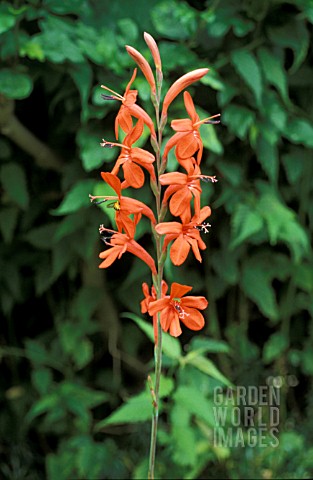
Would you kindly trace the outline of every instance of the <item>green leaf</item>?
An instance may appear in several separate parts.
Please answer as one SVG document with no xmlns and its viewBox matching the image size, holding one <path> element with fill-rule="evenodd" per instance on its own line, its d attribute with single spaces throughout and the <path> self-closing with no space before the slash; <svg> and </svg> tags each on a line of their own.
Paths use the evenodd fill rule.
<svg viewBox="0 0 313 480">
<path fill-rule="evenodd" d="M 183 364 L 191 364 L 202 372 L 211 377 L 219 381 L 228 386 L 231 386 L 231 382 L 221 373 L 211 360 L 206 358 L 201 355 L 202 349 L 197 351 L 193 351 L 186 355 L 183 360 Z"/>
<path fill-rule="evenodd" d="M 4 33 L 15 25 L 17 18 L 10 10 L 10 8 L 11 8 L 9 4 L 3 2 L 3 3 L 0 4 L 0 34 Z"/>
<path fill-rule="evenodd" d="M 67 0 L 65 3 L 64 0 L 44 0 L 43 3 L 46 8 L 52 12 L 61 15 L 71 14 L 71 13 L 75 14 L 79 14 L 84 5 L 85 1 L 86 0 Z"/>
<path fill-rule="evenodd" d="M 83 212 L 75 212 L 77 213 L 70 214 L 59 222 L 56 229 L 54 236 L 55 241 L 58 241 L 67 236 L 77 231 L 81 230 L 84 225 L 85 225 L 87 220 L 86 216 L 81 213 Z"/>
<path fill-rule="evenodd" d="M 226 342 L 219 340 L 204 337 L 200 337 L 194 336 L 190 343 L 190 349 L 193 350 L 201 350 L 202 353 L 228 353 L 230 352 L 230 348 Z"/>
<path fill-rule="evenodd" d="M 194 432 L 190 425 L 190 421 L 191 413 L 180 403 L 176 403 L 171 410 L 171 421 L 172 429 L 171 436 L 175 444 L 175 448 L 173 454 L 173 459 L 177 464 L 185 467 L 188 466 L 194 466 L 197 460 L 197 456 L 195 447 L 196 439 Z"/>
<path fill-rule="evenodd" d="M 256 60 L 254 55 L 250 52 L 243 49 L 233 51 L 231 56 L 232 62 L 237 71 L 252 91 L 256 97 L 257 103 L 261 102 L 263 88 L 261 72 L 258 64 Z"/>
<path fill-rule="evenodd" d="M 14 233 L 15 229 L 17 225 L 19 214 L 19 209 L 16 207 L 6 207 L 8 208 L 3 208 L 0 212 L 0 229 L 5 243 L 10 243 L 12 240 Z"/>
<path fill-rule="evenodd" d="M 256 146 L 257 157 L 264 170 L 267 174 L 270 179 L 273 183 L 277 183 L 279 163 L 278 152 L 277 146 L 272 144 L 268 142 L 264 136 L 259 136 Z"/>
<path fill-rule="evenodd" d="M 92 70 L 90 66 L 87 62 L 79 64 L 72 64 L 72 65 L 69 71 L 80 93 L 82 106 L 82 111 L 81 115 L 82 117 L 82 121 L 86 121 L 88 114 L 87 107 L 88 103 L 88 99 L 91 91 L 92 81 Z M 99 149 L 100 148 L 98 144 Z"/>
<path fill-rule="evenodd" d="M 129 424 L 130 423 L 144 422 L 150 420 L 152 416 L 152 400 L 150 395 L 146 390 L 128 400 L 120 407 L 113 412 L 113 413 L 103 420 L 97 423 L 95 428 L 97 432 L 106 426 L 111 425 L 125 423 Z"/>
<path fill-rule="evenodd" d="M 245 241 L 249 238 L 256 233 L 260 232 L 264 227 L 264 222 L 260 213 L 256 210 L 252 208 L 249 204 L 245 204 L 239 203 L 236 207 L 234 213 L 232 217 L 232 236 L 233 238 L 230 244 L 231 249 L 235 248 Z"/>
<path fill-rule="evenodd" d="M 32 229 L 25 235 L 25 239 L 32 245 L 37 248 L 47 250 L 51 249 L 51 248 L 54 243 L 54 237 L 57 227 L 57 223 L 48 223 L 50 224 L 43 225 L 37 228 Z"/>
<path fill-rule="evenodd" d="M 213 402 L 206 398 L 203 393 L 194 387 L 183 385 L 178 387 L 173 396 L 173 399 L 176 405 L 180 405 L 190 414 L 202 419 L 210 426 L 215 426 L 215 421 L 213 411 Z"/>
<path fill-rule="evenodd" d="M 267 317 L 273 320 L 277 320 L 279 317 L 279 313 L 274 290 L 271 283 L 273 274 L 269 270 L 262 257 L 251 257 L 246 260 L 243 266 L 241 278 L 241 285 L 245 293 L 252 301 L 256 303 L 263 314 Z"/>
<path fill-rule="evenodd" d="M 289 71 L 293 74 L 305 60 L 310 43 L 310 36 L 305 21 L 299 17 L 287 23 L 286 23 L 281 26 L 269 27 L 267 31 L 270 40 L 277 45 L 284 48 L 292 48 L 294 55 L 293 64 Z"/>
<path fill-rule="evenodd" d="M 25 173 L 22 167 L 18 164 L 13 162 L 5 164 L 1 167 L 0 174 L 1 182 L 5 191 L 10 197 L 18 206 L 24 210 L 28 209 L 29 200 L 29 196 L 27 186 L 27 181 Z"/>
<path fill-rule="evenodd" d="M 0 72 L 0 93 L 9 98 L 16 99 L 20 99 L 27 98 L 30 94 L 32 90 L 33 86 L 31 78 L 28 75 L 11 70 L 7 69 L 2 69 Z"/>
<path fill-rule="evenodd" d="M 290 151 L 281 157 L 283 165 L 284 165 L 287 177 L 290 184 L 294 185 L 298 183 L 303 173 L 306 161 L 309 153 L 302 148 L 296 147 L 291 147 Z"/>
<path fill-rule="evenodd" d="M 90 171 L 96 168 L 98 168 L 113 160 L 117 155 L 116 149 L 104 148 L 100 146 L 101 138 L 101 134 L 97 135 L 96 133 L 92 132 L 88 129 L 83 127 L 78 132 L 76 139 L 77 143 L 80 148 L 80 156 L 82 160 L 83 167 L 86 171 Z"/>
<path fill-rule="evenodd" d="M 282 241 L 286 243 L 294 254 L 295 260 L 297 263 L 309 250 L 309 241 L 306 233 L 301 225 L 297 222 L 295 212 L 283 204 L 274 191 L 267 187 L 264 183 L 262 189 L 263 192 L 260 198 L 258 206 L 260 213 L 264 219 L 266 224 L 270 241 L 273 246 L 279 241 Z"/>
<path fill-rule="evenodd" d="M 190 38 L 196 30 L 197 26 L 195 11 L 188 6 L 187 4 L 173 0 L 166 0 L 158 3 L 151 11 L 151 19 L 155 28 L 159 34 L 164 37 L 176 40 L 182 40 Z"/>
<path fill-rule="evenodd" d="M 235 134 L 238 138 L 242 139 L 246 138 L 247 133 L 249 129 L 253 124 L 255 119 L 255 113 L 245 107 L 235 104 L 230 104 L 223 110 L 222 117 L 222 122 L 228 126 L 229 130 Z"/>
<path fill-rule="evenodd" d="M 87 207 L 90 206 L 90 202 L 89 195 L 93 190 L 96 183 L 94 180 L 82 180 L 76 183 L 72 188 L 66 195 L 59 207 L 51 211 L 51 215 L 64 215 L 69 214 L 75 212 L 83 207 Z"/>
<path fill-rule="evenodd" d="M 288 123 L 284 132 L 284 136 L 293 142 L 297 144 L 302 144 L 310 148 L 313 148 L 313 124 L 308 121 L 304 119 L 298 118 L 292 118 Z"/>
<path fill-rule="evenodd" d="M 270 50 L 262 46 L 258 51 L 258 57 L 260 61 L 262 68 L 263 73 L 266 79 L 269 84 L 274 86 L 279 92 L 282 98 L 286 103 L 290 104 L 288 93 L 288 88 L 287 77 L 282 64 L 282 59 L 273 54 Z"/>
<path fill-rule="evenodd" d="M 264 346 L 263 355 L 263 359 L 266 364 L 271 362 L 281 356 L 281 355 L 288 347 L 289 342 L 286 336 L 279 332 L 273 333 Z"/>
<path fill-rule="evenodd" d="M 169 357 L 173 359 L 179 359 L 182 353 L 180 344 L 179 340 L 171 336 L 167 333 L 163 332 L 162 335 L 162 349 L 165 354 Z M 120 316 L 128 318 L 134 321 L 141 330 L 147 335 L 150 340 L 154 343 L 154 334 L 153 329 L 153 325 L 146 322 L 136 315 L 128 312 L 125 312 Z"/>
</svg>

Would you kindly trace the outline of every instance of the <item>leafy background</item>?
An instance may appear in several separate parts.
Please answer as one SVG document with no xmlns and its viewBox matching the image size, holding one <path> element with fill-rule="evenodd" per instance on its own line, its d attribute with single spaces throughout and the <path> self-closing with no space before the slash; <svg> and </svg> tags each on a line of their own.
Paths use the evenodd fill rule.
<svg viewBox="0 0 313 480">
<path fill-rule="evenodd" d="M 101 83 L 122 93 L 134 66 L 123 45 L 130 44 L 149 56 L 141 35 L 147 30 L 158 40 L 166 74 L 165 87 L 191 69 L 209 66 L 210 72 L 197 87 L 190 88 L 201 116 L 222 112 L 222 125 L 201 127 L 205 144 L 204 173 L 218 176 L 218 185 L 204 187 L 203 203 L 212 205 L 211 232 L 206 238 L 208 247 L 201 265 L 192 260 L 178 269 L 166 264 L 166 279 L 194 285 L 194 292 L 207 295 L 209 302 L 206 330 L 196 334 L 184 332 L 180 340 L 166 339 L 157 471 L 158 478 L 309 478 L 313 472 L 312 418 L 313 332 L 313 263 L 311 242 L 313 226 L 313 98 L 312 39 L 313 5 L 311 0 L 223 0 L 207 1 L 145 0 L 111 2 L 104 0 L 18 0 L 0 2 L 0 69 L 1 244 L 0 293 L 3 316 L 0 341 L 1 376 L 0 445 L 0 473 L 4 479 L 146 478 L 151 401 L 144 385 L 152 369 L 153 349 L 150 324 L 140 316 L 141 283 L 150 279 L 145 265 L 128 256 L 105 272 L 98 270 L 100 245 L 97 230 L 100 223 L 111 224 L 109 210 L 89 206 L 88 193 L 106 191 L 98 171 L 110 169 L 117 152 L 99 148 L 101 138 L 112 139 L 115 104 L 101 100 Z M 232 448 L 213 446 L 212 388 L 221 385 L 264 385 L 272 381 L 281 388 L 279 447 Z M 136 81 L 142 102 L 149 100 L 149 91 L 141 74 Z M 181 96 L 170 109 L 171 118 L 185 117 Z M 133 193 L 152 206 L 152 195 L 145 189 Z M 139 239 L 150 250 L 150 239 L 144 224 Z"/>
</svg>

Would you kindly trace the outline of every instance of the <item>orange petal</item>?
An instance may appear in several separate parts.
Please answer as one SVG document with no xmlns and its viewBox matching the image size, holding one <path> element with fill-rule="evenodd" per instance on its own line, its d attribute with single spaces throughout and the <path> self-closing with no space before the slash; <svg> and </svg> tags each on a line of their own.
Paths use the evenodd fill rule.
<svg viewBox="0 0 313 480">
<path fill-rule="evenodd" d="M 156 225 L 155 228 L 156 232 L 161 235 L 168 234 L 175 234 L 179 235 L 182 231 L 182 224 L 178 222 L 164 222 Z"/>
<path fill-rule="evenodd" d="M 105 259 L 99 266 L 99 268 L 106 268 L 110 266 L 118 257 L 121 251 L 121 247 L 119 246 L 115 246 L 117 247 L 112 247 L 105 251 L 100 253 L 99 257 L 103 259 L 104 258 Z"/>
<path fill-rule="evenodd" d="M 189 210 L 190 212 L 190 203 L 192 198 L 192 194 L 187 186 L 181 188 L 175 193 L 173 195 L 169 203 L 170 210 L 173 216 L 180 216 L 183 212 Z"/>
<path fill-rule="evenodd" d="M 186 174 L 179 172 L 169 172 L 171 173 L 161 174 L 159 178 L 161 186 L 162 185 L 174 185 L 172 184 L 186 185 L 188 179 Z"/>
<path fill-rule="evenodd" d="M 129 185 L 135 188 L 140 188 L 143 186 L 144 182 L 144 174 L 140 166 L 136 165 L 134 162 L 130 161 L 126 161 L 123 165 L 123 169 L 125 177 L 126 180 Z"/>
<path fill-rule="evenodd" d="M 202 296 L 185 296 L 182 300 L 181 302 L 183 307 L 187 307 L 196 308 L 202 310 L 208 307 L 208 302 L 206 298 Z"/>
<path fill-rule="evenodd" d="M 199 117 L 196 112 L 193 100 L 189 92 L 185 91 L 184 94 L 184 101 L 187 112 L 191 119 L 193 124 L 199 121 Z"/>
<path fill-rule="evenodd" d="M 128 251 L 142 260 L 149 266 L 153 275 L 157 275 L 157 272 L 154 260 L 153 259 L 149 253 L 140 245 L 134 240 L 130 240 L 127 245 L 127 249 Z"/>
<path fill-rule="evenodd" d="M 175 314 L 172 319 L 172 320 L 170 324 L 169 332 L 171 336 L 178 337 L 182 332 L 182 331 L 179 320 L 178 314 Z"/>
<path fill-rule="evenodd" d="M 137 160 L 138 160 L 142 163 L 148 163 L 150 164 L 154 162 L 155 160 L 155 158 L 153 154 L 152 153 L 148 151 L 138 147 L 133 147 L 131 153 L 132 159 Z"/>
<path fill-rule="evenodd" d="M 171 286 L 171 290 L 170 297 L 173 298 L 180 298 L 187 293 L 192 290 L 192 287 L 174 282 Z"/>
<path fill-rule="evenodd" d="M 180 319 L 189 329 L 194 330 L 199 330 L 203 328 L 205 323 L 205 321 L 203 315 L 197 310 L 193 308 L 184 307 L 184 311 L 189 315 L 183 316 L 185 317 Z"/>
<path fill-rule="evenodd" d="M 185 159 L 193 156 L 195 152 L 199 149 L 199 144 L 198 140 L 194 137 L 194 133 L 193 131 L 191 132 L 186 134 L 177 144 L 177 148 L 176 150 L 177 156 L 181 158 L 181 159 Z"/>
<path fill-rule="evenodd" d="M 174 265 L 179 266 L 183 264 L 187 257 L 190 250 L 190 246 L 188 242 L 185 240 L 183 235 L 180 235 L 173 243 L 170 250 L 170 256 L 171 260 Z"/>
<path fill-rule="evenodd" d="M 121 183 L 119 178 L 115 175 L 111 173 L 107 172 L 101 172 L 101 175 L 104 181 L 110 185 L 120 198 L 121 190 Z"/>
<path fill-rule="evenodd" d="M 173 120 L 171 123 L 171 128 L 177 132 L 188 132 L 193 130 L 193 128 L 192 121 L 189 119 L 176 119 L 178 120 Z"/>
<path fill-rule="evenodd" d="M 168 296 L 161 299 L 156 300 L 149 303 L 149 306 L 148 310 L 150 315 L 153 315 L 160 311 L 161 311 L 167 307 L 168 307 L 170 300 L 170 299 Z"/>
<path fill-rule="evenodd" d="M 175 321 L 175 316 L 176 314 L 172 306 L 168 305 L 165 309 L 162 310 L 161 315 L 161 325 L 162 329 L 166 332 L 168 331 L 173 321 Z"/>
</svg>

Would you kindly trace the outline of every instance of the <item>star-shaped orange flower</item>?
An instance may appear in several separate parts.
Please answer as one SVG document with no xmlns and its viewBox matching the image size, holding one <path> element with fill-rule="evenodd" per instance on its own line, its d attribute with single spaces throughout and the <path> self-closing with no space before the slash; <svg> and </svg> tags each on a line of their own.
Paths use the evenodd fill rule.
<svg viewBox="0 0 313 480">
<path fill-rule="evenodd" d="M 145 298 L 141 301 L 141 312 L 143 313 L 147 313 L 151 302 L 156 300 L 157 298 L 157 294 L 154 286 L 153 285 L 151 289 L 151 293 L 150 295 L 150 290 L 148 284 L 144 282 L 142 286 L 143 293 Z M 157 315 L 158 314 L 154 314 L 153 317 L 153 323 L 154 333 L 155 345 L 157 345 L 158 341 Z M 168 287 L 167 283 L 163 280 L 162 279 L 161 286 L 161 292 L 162 298 L 166 295 L 168 288 Z"/>
<path fill-rule="evenodd" d="M 152 180 L 155 181 L 156 178 L 153 163 L 155 159 L 154 155 L 150 152 L 141 148 L 131 146 L 141 137 L 143 130 L 143 120 L 139 119 L 135 126 L 131 128 L 131 129 L 125 138 L 122 144 L 110 142 L 103 140 L 101 146 L 109 148 L 116 146 L 121 147 L 121 152 L 111 173 L 117 175 L 121 166 L 123 169 L 125 180 L 125 186 L 131 186 L 135 188 L 142 188 L 145 179 L 142 167 L 148 171 Z"/>
<path fill-rule="evenodd" d="M 156 135 L 153 122 L 151 118 L 144 109 L 143 109 L 138 105 L 136 103 L 138 91 L 129 89 L 136 77 L 137 70 L 135 67 L 132 77 L 127 85 L 125 90 L 124 95 L 120 95 L 109 88 L 103 85 L 100 87 L 114 94 L 112 95 L 102 95 L 103 98 L 107 100 L 118 100 L 122 102 L 122 104 L 118 113 L 115 120 L 115 134 L 117 140 L 118 138 L 118 128 L 120 127 L 125 133 L 129 133 L 133 125 L 132 117 L 143 120 L 150 130 L 152 136 L 156 139 Z"/>
<path fill-rule="evenodd" d="M 104 260 L 99 266 L 99 268 L 106 268 L 113 264 L 116 259 L 120 259 L 125 252 L 131 253 L 145 262 L 149 267 L 153 275 L 157 275 L 155 263 L 150 254 L 140 245 L 134 240 L 135 230 L 136 226 L 135 222 L 130 219 L 127 228 L 127 233 L 124 234 L 104 227 L 103 225 L 100 226 L 99 231 L 102 239 L 109 248 L 99 254 L 99 257 Z"/>
<path fill-rule="evenodd" d="M 197 153 L 197 162 L 200 163 L 202 157 L 203 147 L 203 143 L 199 131 L 201 124 L 210 123 L 211 119 L 221 116 L 218 114 L 201 120 L 196 112 L 193 100 L 190 94 L 186 90 L 184 93 L 184 100 L 185 106 L 190 118 L 174 120 L 171 123 L 171 127 L 177 132 L 170 139 L 165 146 L 163 157 L 167 159 L 168 152 L 176 145 L 176 156 L 179 163 L 181 160 L 185 160 L 191 157 Z"/>
<path fill-rule="evenodd" d="M 189 328 L 192 330 L 200 330 L 204 325 L 204 316 L 198 311 L 207 308 L 208 303 L 205 297 L 201 296 L 183 296 L 191 290 L 192 290 L 192 287 L 175 283 L 173 283 L 171 287 L 170 295 L 167 295 L 163 298 L 150 302 L 148 309 L 150 315 L 152 316 L 160 312 L 160 319 L 162 328 L 165 332 L 169 331 L 170 335 L 177 337 L 182 333 L 180 322 L 181 321 Z"/>
<path fill-rule="evenodd" d="M 157 224 L 155 228 L 156 232 L 161 235 L 165 235 L 163 250 L 165 250 L 170 242 L 174 241 L 170 249 L 170 257 L 173 264 L 178 266 L 184 263 L 191 248 L 198 262 L 202 262 L 202 258 L 199 249 L 203 250 L 206 249 L 206 245 L 201 238 L 200 233 L 202 231 L 207 234 L 210 224 L 204 222 L 205 219 L 211 215 L 211 209 L 209 206 L 205 206 L 200 210 L 199 215 L 195 215 L 191 218 L 187 211 L 182 217 L 181 215 L 182 222 L 165 222 Z"/>
</svg>

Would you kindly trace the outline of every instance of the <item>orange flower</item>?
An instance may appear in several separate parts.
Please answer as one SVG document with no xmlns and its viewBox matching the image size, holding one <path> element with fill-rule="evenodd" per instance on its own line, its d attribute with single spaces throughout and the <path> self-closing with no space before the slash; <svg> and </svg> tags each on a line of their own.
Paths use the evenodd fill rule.
<svg viewBox="0 0 313 480">
<path fill-rule="evenodd" d="M 197 162 L 200 163 L 203 150 L 203 143 L 200 136 L 199 129 L 202 124 L 208 123 L 211 119 L 221 116 L 218 114 L 201 120 L 196 112 L 191 95 L 186 91 L 184 94 L 184 101 L 186 109 L 189 115 L 190 119 L 180 119 L 171 121 L 171 126 L 177 133 L 169 140 L 165 146 L 163 157 L 167 159 L 168 152 L 176 145 L 176 156 L 178 161 L 187 159 L 193 156 L 197 151 Z"/>
<path fill-rule="evenodd" d="M 153 224 L 156 223 L 154 215 L 151 209 L 139 200 L 127 197 L 121 195 L 122 188 L 120 179 L 114 174 L 107 172 L 101 172 L 101 175 L 104 181 L 110 185 L 117 194 L 117 196 L 95 196 L 89 195 L 91 201 L 102 199 L 101 203 L 110 200 L 114 201 L 113 206 L 115 213 L 116 224 L 119 232 L 122 232 L 122 229 L 127 230 L 129 215 L 134 214 L 138 216 L 142 214 L 148 217 Z"/>
<path fill-rule="evenodd" d="M 155 173 L 153 165 L 155 158 L 152 153 L 140 148 L 131 146 L 140 138 L 143 131 L 143 120 L 139 119 L 137 123 L 130 131 L 124 139 L 122 144 L 104 141 L 100 146 L 111 148 L 114 146 L 119 146 L 122 150 L 111 173 L 117 175 L 121 166 L 122 166 L 127 187 L 129 185 L 135 188 L 141 188 L 144 183 L 144 173 L 141 167 L 143 167 L 149 172 L 151 179 L 155 181 Z"/>
<path fill-rule="evenodd" d="M 110 247 L 110 248 L 100 253 L 99 257 L 104 260 L 99 266 L 99 268 L 108 268 L 116 259 L 120 259 L 123 254 L 127 251 L 138 257 L 146 263 L 151 270 L 153 275 L 157 275 L 157 273 L 154 260 L 146 250 L 134 240 L 135 229 L 136 225 L 135 222 L 129 219 L 127 229 L 127 233 L 125 234 L 106 228 L 102 225 L 100 226 L 99 231 L 102 239 L 106 245 Z"/>
<path fill-rule="evenodd" d="M 152 286 L 151 291 L 151 295 L 148 284 L 144 282 L 142 285 L 142 289 L 145 297 L 141 302 L 141 312 L 143 313 L 147 313 L 151 302 L 156 300 L 157 296 L 156 291 L 154 286 Z M 153 314 L 153 325 L 154 331 L 155 345 L 157 345 L 158 341 L 157 315 L 156 313 L 154 316 Z M 165 296 L 168 289 L 168 287 L 167 283 L 163 280 L 162 279 L 161 286 L 161 294 L 162 298 Z"/>
<path fill-rule="evenodd" d="M 148 312 L 152 316 L 161 311 L 160 319 L 162 328 L 165 332 L 169 331 L 170 335 L 177 337 L 182 333 L 180 322 L 181 321 L 189 328 L 192 330 L 200 330 L 204 325 L 204 316 L 198 311 L 207 308 L 208 303 L 205 297 L 201 296 L 190 296 L 182 297 L 192 289 L 192 287 L 175 283 L 173 283 L 171 287 L 170 295 L 167 295 L 163 298 L 150 302 L 149 303 Z"/>
<path fill-rule="evenodd" d="M 203 250 L 206 249 L 206 245 L 201 238 L 200 233 L 201 231 L 207 234 L 210 223 L 203 223 L 205 219 L 211 215 L 211 209 L 209 206 L 205 206 L 200 210 L 199 215 L 195 215 L 191 218 L 187 211 L 181 217 L 182 223 L 176 222 L 165 222 L 157 224 L 155 228 L 156 232 L 161 235 L 165 235 L 163 250 L 165 251 L 169 243 L 174 240 L 170 250 L 170 257 L 173 264 L 178 266 L 184 263 L 188 255 L 191 248 L 196 258 L 199 262 L 202 262 L 202 258 L 199 249 Z"/>
<path fill-rule="evenodd" d="M 155 94 L 156 92 L 156 88 L 154 76 L 150 66 L 146 59 L 145 59 L 141 53 L 134 48 L 130 46 L 126 46 L 126 49 L 129 55 L 130 55 L 140 68 L 151 88 L 152 93 Z"/>
<path fill-rule="evenodd" d="M 195 212 L 199 215 L 200 207 L 200 195 L 202 191 L 200 185 L 200 174 L 201 174 L 199 166 L 196 164 L 189 163 L 187 167 L 187 174 L 176 172 L 172 172 L 160 175 L 159 177 L 161 185 L 169 185 L 165 192 L 163 199 L 163 204 L 166 205 L 170 196 L 172 196 L 169 205 L 172 215 L 177 216 L 183 215 L 184 211 L 188 211 L 190 217 L 190 203 L 194 195 L 194 204 Z"/>
<path fill-rule="evenodd" d="M 131 85 L 136 77 L 137 69 L 134 69 L 131 79 L 127 85 L 126 89 L 123 96 L 115 92 L 109 88 L 103 85 L 100 86 L 114 95 L 101 95 L 106 100 L 118 100 L 122 102 L 122 104 L 118 113 L 115 120 L 115 136 L 118 140 L 118 127 L 120 126 L 125 133 L 129 133 L 133 125 L 132 117 L 143 120 L 150 130 L 152 136 L 156 138 L 156 135 L 153 122 L 149 115 L 140 106 L 136 105 L 138 91 L 130 89 Z"/>
<path fill-rule="evenodd" d="M 163 102 L 163 106 L 161 120 L 162 126 L 166 122 L 167 112 L 169 106 L 179 93 L 193 83 L 199 80 L 208 73 L 209 69 L 207 68 L 203 68 L 201 69 L 197 69 L 187 73 L 174 82 L 166 94 Z"/>
</svg>

